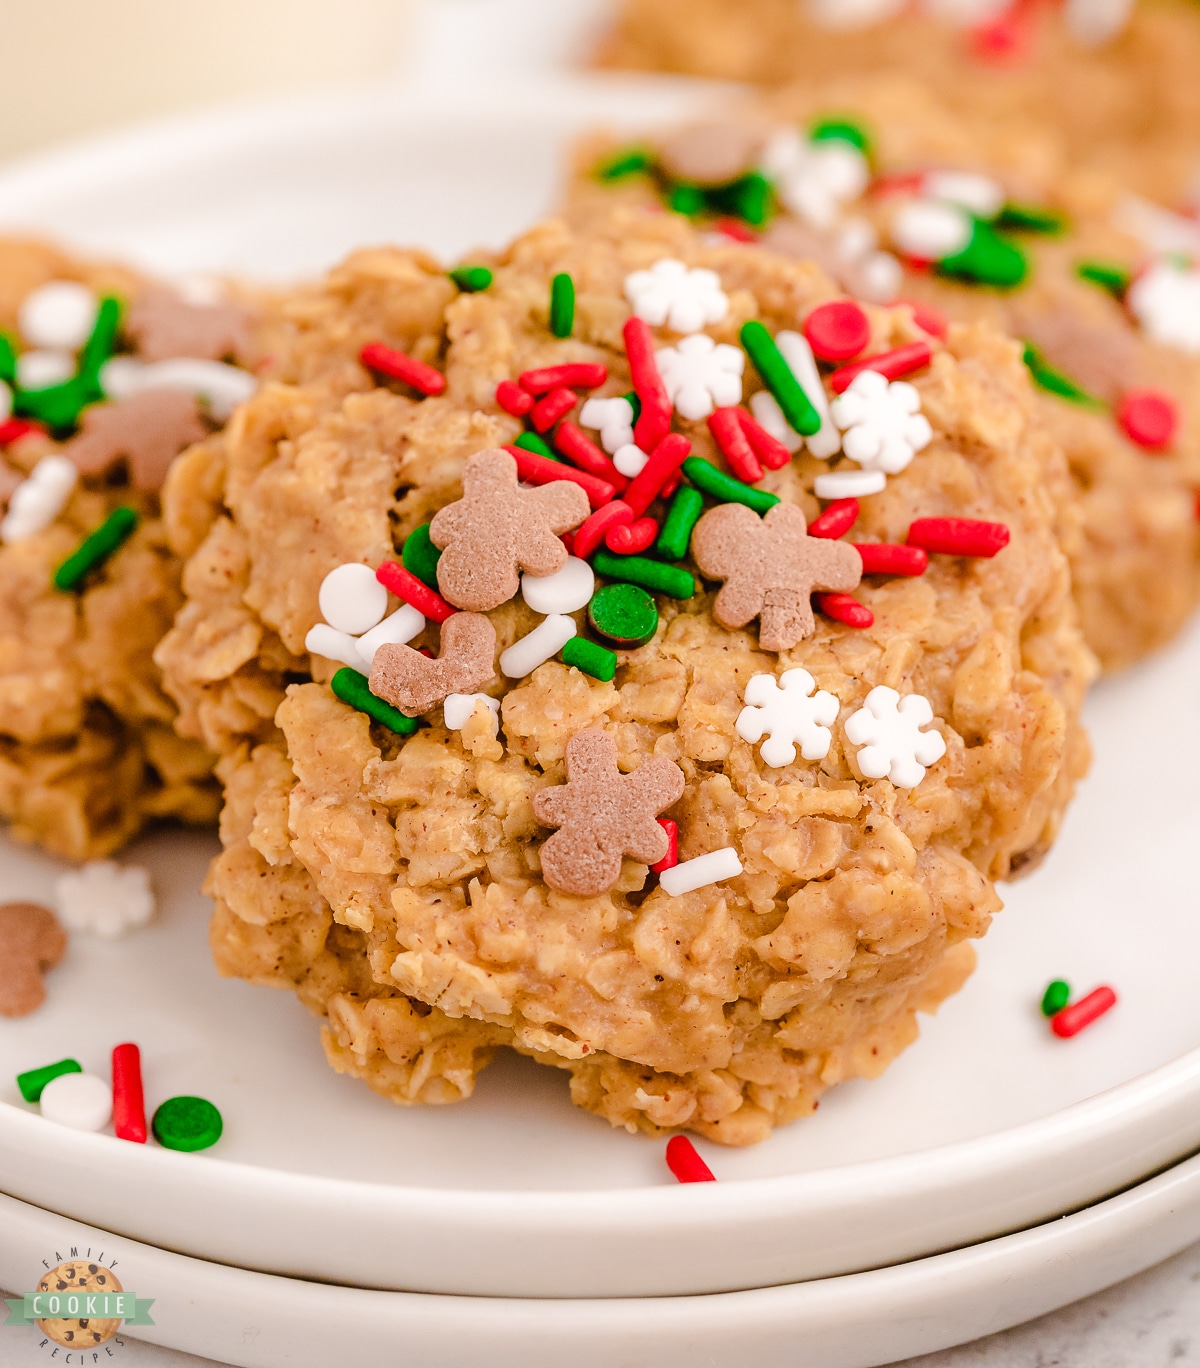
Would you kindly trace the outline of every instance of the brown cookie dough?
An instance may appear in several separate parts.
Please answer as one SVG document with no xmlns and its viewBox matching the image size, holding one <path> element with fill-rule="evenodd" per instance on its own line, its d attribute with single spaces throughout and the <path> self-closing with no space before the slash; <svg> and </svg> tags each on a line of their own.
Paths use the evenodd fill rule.
<svg viewBox="0 0 1200 1368">
<path fill-rule="evenodd" d="M 778 655 L 713 620 L 714 581 L 684 600 L 655 595 L 661 625 L 646 646 L 622 651 L 611 683 L 551 658 L 523 679 L 495 678 L 486 691 L 502 700 L 499 743 L 492 725 L 450 730 L 436 707 L 405 737 L 340 701 L 328 684 L 338 664 L 304 652 L 324 575 L 341 564 L 394 561 L 406 538 L 461 495 L 461 473 L 472 454 L 513 442 L 521 426 L 495 403 L 497 382 L 562 361 L 601 361 L 609 371 L 601 396 L 627 393 L 625 276 L 667 257 L 716 271 L 730 307 L 711 337 L 735 346 L 744 320 L 788 329 L 837 291 L 814 267 L 741 247 L 705 245 L 676 218 L 620 215 L 583 237 L 547 223 L 500 255 L 489 290 L 456 296 L 430 262 L 401 252 L 362 252 L 287 307 L 299 325 L 277 356 L 281 383 L 263 388 L 224 435 L 221 452 L 185 456 L 167 482 L 166 519 L 187 562 L 184 609 L 157 654 L 186 732 L 218 751 L 227 798 L 209 889 L 216 901 L 211 944 L 222 973 L 291 988 L 323 1018 L 330 1061 L 401 1103 L 461 1099 L 499 1044 L 570 1072 L 573 1100 L 628 1130 L 686 1126 L 727 1144 L 749 1144 L 813 1108 L 821 1091 L 844 1078 L 875 1075 L 916 1036 L 916 1016 L 962 984 L 998 899 L 991 882 L 1033 863 L 1048 848 L 1087 754 L 1077 714 L 1094 666 L 1078 632 L 1058 533 L 1076 518 L 1062 456 L 1035 422 L 1033 394 L 1015 345 L 983 326 L 960 329 L 913 381 L 935 435 L 906 470 L 863 504 L 854 539 L 900 542 L 915 516 L 960 515 L 1006 522 L 1012 541 L 991 561 L 935 557 L 919 579 L 868 578 L 856 592 L 875 622 L 857 631 L 818 613 L 813 634 Z M 680 860 L 733 850 L 742 873 L 671 898 L 640 860 L 626 856 L 611 887 L 582 897 L 556 889 L 540 870 L 560 801 L 572 739 L 603 735 L 622 775 L 635 779 L 652 757 L 682 771 L 683 793 L 664 814 L 678 823 Z M 734 729 L 750 678 L 799 666 L 840 702 L 827 757 L 773 769 Z M 946 751 L 914 789 L 862 777 L 844 725 L 877 685 L 927 697 Z M 423 401 L 378 385 L 352 358 L 372 339 L 419 356 L 447 375 L 446 393 Z M 813 479 L 826 465 L 805 456 L 767 474 L 760 486 L 814 519 Z M 577 286 L 574 336 L 557 340 L 545 325 L 550 278 L 565 270 Z M 489 612 L 501 653 L 540 621 L 519 596 Z M 907 310 L 869 309 L 873 347 L 886 348 L 919 336 Z M 675 419 L 698 455 L 720 463 L 706 424 Z M 439 629 L 432 623 L 410 645 L 436 649 Z"/>
</svg>

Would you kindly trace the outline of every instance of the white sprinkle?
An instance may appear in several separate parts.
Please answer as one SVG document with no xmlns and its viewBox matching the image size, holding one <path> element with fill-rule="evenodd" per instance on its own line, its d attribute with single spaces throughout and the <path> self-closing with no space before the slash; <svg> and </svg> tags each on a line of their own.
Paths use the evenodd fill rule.
<svg viewBox="0 0 1200 1368">
<path fill-rule="evenodd" d="M 373 628 L 361 635 L 355 643 L 356 649 L 366 664 L 368 674 L 377 651 L 383 644 L 407 644 L 423 630 L 426 624 L 424 616 L 407 602 Z"/>
<path fill-rule="evenodd" d="M 561 614 L 548 615 L 533 631 L 518 640 L 501 654 L 499 662 L 503 674 L 512 679 L 523 678 L 552 657 L 576 634 L 576 625 L 572 618 Z"/>
<path fill-rule="evenodd" d="M 322 581 L 318 597 L 320 610 L 326 622 L 336 630 L 356 636 L 369 630 L 381 622 L 387 609 L 388 592 L 369 567 L 358 563 L 346 563 L 329 572 Z"/>
<path fill-rule="evenodd" d="M 773 674 L 756 674 L 749 681 L 743 694 L 745 705 L 735 723 L 735 731 L 745 741 L 754 745 L 767 736 L 759 751 L 765 764 L 775 769 L 795 762 L 799 743 L 803 759 L 810 761 L 825 759 L 833 741 L 830 728 L 837 719 L 840 705 L 837 697 L 824 690 L 817 691 L 813 676 L 804 668 L 794 668 L 784 672 L 778 680 Z"/>
<path fill-rule="evenodd" d="M 70 930 L 94 934 L 103 938 L 112 939 L 144 926 L 150 921 L 155 909 L 155 899 L 150 886 L 149 873 L 144 867 L 133 865 L 123 867 L 111 860 L 97 860 L 86 863 L 78 870 L 62 874 L 55 883 L 55 898 L 61 918 Z"/>
<path fill-rule="evenodd" d="M 984 219 L 994 218 L 1004 206 L 1006 197 L 1003 187 L 990 177 L 977 173 L 951 170 L 929 172 L 922 179 L 922 189 L 928 197 L 957 205 Z"/>
<path fill-rule="evenodd" d="M 784 444 L 791 453 L 799 451 L 803 445 L 804 438 L 790 427 L 777 401 L 768 390 L 754 392 L 749 402 L 752 413 L 756 420 L 769 434 Z"/>
<path fill-rule="evenodd" d="M 733 847 L 726 847 L 680 863 L 660 874 L 660 885 L 670 896 L 675 897 L 741 874 L 744 868 L 736 851 Z"/>
<path fill-rule="evenodd" d="M 79 1130 L 95 1132 L 103 1129 L 111 1118 L 112 1106 L 111 1088 L 101 1078 L 85 1073 L 73 1072 L 57 1076 L 44 1086 L 40 1099 L 40 1113 L 47 1120 Z"/>
<path fill-rule="evenodd" d="M 138 391 L 141 386 L 143 373 L 147 368 L 145 364 L 134 357 L 125 355 L 119 355 L 111 358 L 101 365 L 98 376 L 100 387 L 109 399 L 117 400 L 129 397 Z"/>
<path fill-rule="evenodd" d="M 716 408 L 733 406 L 741 402 L 745 354 L 740 348 L 726 343 L 719 344 L 706 334 L 696 333 L 683 338 L 673 347 L 659 349 L 655 356 L 664 387 L 676 411 L 681 417 L 693 421 L 704 419 Z"/>
<path fill-rule="evenodd" d="M 876 251 L 869 254 L 854 266 L 851 273 L 855 292 L 861 298 L 871 303 L 886 304 L 895 300 L 903 284 L 903 267 L 895 256 L 885 251 Z"/>
<path fill-rule="evenodd" d="M 29 476 L 17 486 L 10 498 L 7 512 L 0 524 L 0 540 L 6 544 L 16 542 L 35 535 L 53 522 L 68 502 L 77 482 L 78 470 L 70 459 L 60 455 L 48 455 L 39 461 Z"/>
<path fill-rule="evenodd" d="M 635 478 L 641 471 L 649 460 L 648 454 L 644 452 L 635 444 L 631 442 L 618 447 L 613 454 L 613 462 L 619 473 L 630 479 Z"/>
<path fill-rule="evenodd" d="M 933 200 L 918 200 L 903 206 L 891 224 L 891 236 L 897 247 L 909 257 L 929 261 L 941 261 L 962 251 L 970 241 L 974 227 L 969 215 L 957 206 Z"/>
<path fill-rule="evenodd" d="M 1127 25 L 1133 6 L 1133 0 L 1066 0 L 1065 16 L 1068 27 L 1077 41 L 1090 46 L 1098 46 L 1117 36 Z"/>
<path fill-rule="evenodd" d="M 588 398 L 582 407 L 579 420 L 581 427 L 599 431 L 602 446 L 610 454 L 633 441 L 633 405 L 625 396 Z"/>
<path fill-rule="evenodd" d="M 654 326 L 667 326 L 679 333 L 693 333 L 707 325 L 722 322 L 728 313 L 729 304 L 717 273 L 708 268 L 690 268 L 675 258 L 661 258 L 650 269 L 631 272 L 624 281 L 624 293 L 635 314 Z"/>
<path fill-rule="evenodd" d="M 114 398 L 125 397 L 146 389 L 170 389 L 192 394 L 207 405 L 211 416 L 218 421 L 229 419 L 237 405 L 248 399 L 257 390 L 257 380 L 250 373 L 225 363 L 199 358 L 174 358 L 147 365 L 119 356 L 104 364 L 100 372 L 100 383 L 106 394 Z"/>
<path fill-rule="evenodd" d="M 64 351 L 32 350 L 21 353 L 16 360 L 16 386 L 22 390 L 40 390 L 60 384 L 72 378 L 76 372 L 76 362 L 73 355 Z"/>
<path fill-rule="evenodd" d="M 563 566 L 553 574 L 540 577 L 524 574 L 521 580 L 521 592 L 525 602 L 534 612 L 547 615 L 572 613 L 584 607 L 591 599 L 595 586 L 595 574 L 587 561 L 570 555 Z"/>
<path fill-rule="evenodd" d="M 312 654 L 336 661 L 362 673 L 368 674 L 370 667 L 359 652 L 357 639 L 353 636 L 335 629 L 324 623 L 319 623 L 310 628 L 305 639 L 305 648 Z"/>
<path fill-rule="evenodd" d="M 798 332 L 786 330 L 777 334 L 775 340 L 779 351 L 820 417 L 821 425 L 818 432 L 804 439 L 808 450 L 819 459 L 828 459 L 841 449 L 841 437 L 832 420 L 825 390 L 810 346 L 806 338 Z"/>
<path fill-rule="evenodd" d="M 7 383 L 0 381 L 0 422 L 5 422 L 10 418 L 12 410 L 12 400 L 13 398 L 11 389 Z"/>
<path fill-rule="evenodd" d="M 469 720 L 480 703 L 486 706 L 495 717 L 499 715 L 500 701 L 482 693 L 466 694 L 455 693 L 447 696 L 443 703 L 444 725 L 450 730 L 461 730 Z"/>
<path fill-rule="evenodd" d="M 94 327 L 98 308 L 98 300 L 93 291 L 81 283 L 63 280 L 50 282 L 32 291 L 22 302 L 18 316 L 18 326 L 23 339 L 32 347 L 78 351 L 88 339 Z"/>
<path fill-rule="evenodd" d="M 889 778 L 896 787 L 913 788 L 920 784 L 928 768 L 946 754 L 945 740 L 939 732 L 920 730 L 933 722 L 932 706 L 922 694 L 902 695 L 889 686 L 877 686 L 868 693 L 862 706 L 847 719 L 844 729 L 847 741 L 861 748 L 856 757 L 860 771 L 867 778 Z"/>
<path fill-rule="evenodd" d="M 851 497 L 862 497 L 882 492 L 886 486 L 886 475 L 879 471 L 846 469 L 817 475 L 814 481 L 814 492 L 819 499 L 832 500 Z"/>
</svg>

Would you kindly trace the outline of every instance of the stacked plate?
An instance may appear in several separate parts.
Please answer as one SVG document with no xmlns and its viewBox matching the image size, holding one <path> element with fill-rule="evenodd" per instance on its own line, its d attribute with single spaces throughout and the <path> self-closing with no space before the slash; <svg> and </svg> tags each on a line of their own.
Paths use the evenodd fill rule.
<svg viewBox="0 0 1200 1368">
<path fill-rule="evenodd" d="M 314 1022 L 292 998 L 217 979 L 206 952 L 207 904 L 197 891 L 215 844 L 206 836 L 160 836 L 128 857 L 151 866 L 163 912 L 150 928 L 116 944 L 76 938 L 43 1010 L 0 1031 L 0 1286 L 23 1289 L 52 1251 L 92 1248 L 119 1260 L 125 1284 L 156 1303 L 146 1338 L 241 1365 L 323 1365 L 402 1345 L 406 1361 L 439 1366 L 690 1365 L 721 1360 L 793 1365 L 801 1343 L 809 1366 L 878 1364 L 996 1330 L 1112 1283 L 1200 1238 L 1200 1101 L 1200 1001 L 1185 946 L 1197 915 L 1190 844 L 1200 818 L 1200 789 L 1186 780 L 1200 761 L 1200 631 L 1145 666 L 1099 687 L 1087 707 L 1097 760 L 1054 853 L 1035 879 L 1012 888 L 974 978 L 881 1081 L 838 1088 L 815 1116 L 748 1152 L 705 1149 L 718 1183 L 679 1188 L 664 1168 L 661 1142 L 626 1136 L 569 1107 L 561 1076 L 512 1057 L 486 1071 L 475 1099 L 457 1108 L 401 1111 L 325 1067 Z M 503 89 L 440 85 L 304 101 L 179 121 L 44 158 L 0 177 L 0 228 L 31 228 L 168 273 L 220 270 L 287 278 L 323 267 L 353 246 L 384 240 L 422 243 L 447 256 L 505 239 L 552 207 L 561 159 L 573 135 L 596 123 L 637 126 L 678 116 L 710 92 L 664 81 L 541 78 Z M 14 1074 L 67 1053 L 101 1073 L 113 1043 L 141 1043 L 150 1099 L 197 1092 L 221 1107 L 227 1132 L 215 1152 L 187 1155 L 53 1127 L 19 1101 Z M 1120 993 L 1120 1008 L 1069 1043 L 1053 1038 L 1037 1008 L 1044 983 L 1061 975 L 1082 992 L 1106 980 Z M 57 869 L 44 857 L 4 845 L 0 865 L 6 897 L 47 898 Z"/>
</svg>

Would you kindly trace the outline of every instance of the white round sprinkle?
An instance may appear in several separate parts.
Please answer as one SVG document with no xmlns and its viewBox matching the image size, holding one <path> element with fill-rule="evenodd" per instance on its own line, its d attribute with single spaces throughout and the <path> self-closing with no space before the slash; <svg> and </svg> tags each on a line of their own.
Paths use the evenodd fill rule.
<svg viewBox="0 0 1200 1368">
<path fill-rule="evenodd" d="M 619 473 L 630 479 L 635 478 L 648 462 L 649 456 L 633 443 L 628 443 L 619 447 L 613 455 L 613 462 Z"/>
<path fill-rule="evenodd" d="M 482 693 L 474 694 L 449 694 L 443 703 L 443 710 L 445 725 L 449 730 L 461 730 L 482 702 L 496 717 L 499 713 L 500 701 Z"/>
<path fill-rule="evenodd" d="M 18 388 L 24 390 L 39 390 L 60 384 L 72 378 L 76 372 L 76 363 L 73 355 L 64 351 L 32 350 L 18 356 L 16 362 L 16 383 Z"/>
<path fill-rule="evenodd" d="M 78 470 L 69 458 L 59 455 L 48 455 L 39 461 L 27 479 L 17 486 L 10 498 L 7 512 L 0 524 L 0 542 L 12 543 L 34 535 L 52 523 L 66 505 L 77 482 Z"/>
<path fill-rule="evenodd" d="M 576 634 L 576 625 L 572 618 L 561 614 L 553 614 L 545 618 L 541 624 L 502 653 L 499 661 L 502 672 L 509 678 L 523 678 L 552 657 Z"/>
<path fill-rule="evenodd" d="M 892 238 L 898 248 L 908 256 L 922 260 L 939 261 L 961 252 L 969 243 L 973 231 L 971 219 L 960 207 L 927 199 L 907 204 L 897 215 L 891 226 Z"/>
<path fill-rule="evenodd" d="M 595 576 L 590 564 L 579 558 L 570 555 L 560 570 L 548 576 L 537 577 L 526 574 L 521 579 L 521 592 L 526 604 L 534 611 L 541 614 L 567 614 L 579 610 L 590 601 L 595 587 Z"/>
<path fill-rule="evenodd" d="M 669 895 L 675 897 L 741 874 L 744 868 L 736 851 L 733 847 L 726 847 L 678 864 L 660 874 L 660 884 Z"/>
<path fill-rule="evenodd" d="M 337 630 L 356 635 L 366 632 L 381 622 L 387 609 L 388 593 L 369 567 L 356 563 L 346 563 L 326 574 L 319 591 L 319 608 L 326 622 Z"/>
<path fill-rule="evenodd" d="M 853 277 L 856 293 L 867 302 L 885 304 L 895 300 L 903 284 L 903 267 L 895 256 L 885 251 L 876 251 L 869 254 L 856 264 L 853 270 Z"/>
<path fill-rule="evenodd" d="M 98 308 L 97 296 L 87 286 L 75 281 L 53 281 L 36 289 L 23 300 L 18 315 L 18 326 L 23 339 L 33 347 L 63 349 L 74 352 L 80 349 L 88 339 L 94 327 Z"/>
<path fill-rule="evenodd" d="M 319 623 L 310 628 L 305 639 L 305 648 L 312 654 L 336 661 L 362 673 L 369 673 L 370 667 L 359 652 L 357 638 L 335 629 L 324 623 Z"/>
<path fill-rule="evenodd" d="M 425 628 L 425 617 L 409 603 L 403 605 L 373 628 L 357 639 L 356 648 L 370 670 L 377 650 L 384 644 L 407 644 Z"/>
<path fill-rule="evenodd" d="M 886 486 L 886 476 L 883 472 L 867 470 L 841 470 L 818 475 L 814 481 L 814 492 L 819 499 L 830 500 L 852 497 L 862 497 L 882 492 Z"/>
<path fill-rule="evenodd" d="M 112 1094 L 109 1085 L 96 1076 L 76 1072 L 61 1075 L 48 1082 L 40 1095 L 40 1115 L 51 1121 L 83 1131 L 101 1131 L 111 1118 Z"/>
<path fill-rule="evenodd" d="M 1005 205 L 1006 196 L 1003 187 L 993 179 L 978 173 L 958 171 L 933 171 L 924 176 L 922 186 L 925 194 L 931 198 L 946 201 L 959 206 L 982 218 L 993 219 Z"/>
</svg>

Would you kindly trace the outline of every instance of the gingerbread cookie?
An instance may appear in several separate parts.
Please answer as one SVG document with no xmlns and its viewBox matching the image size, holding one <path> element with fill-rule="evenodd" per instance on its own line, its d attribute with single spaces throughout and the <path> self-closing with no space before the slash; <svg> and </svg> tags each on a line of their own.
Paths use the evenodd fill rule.
<svg viewBox="0 0 1200 1368">
<path fill-rule="evenodd" d="M 39 904 L 18 902 L 0 905 L 0 1016 L 19 1017 L 27 1015 L 41 1005 L 45 998 L 44 973 L 56 965 L 66 951 L 67 937 L 52 910 Z"/>
</svg>

